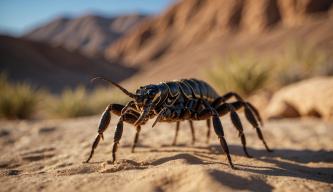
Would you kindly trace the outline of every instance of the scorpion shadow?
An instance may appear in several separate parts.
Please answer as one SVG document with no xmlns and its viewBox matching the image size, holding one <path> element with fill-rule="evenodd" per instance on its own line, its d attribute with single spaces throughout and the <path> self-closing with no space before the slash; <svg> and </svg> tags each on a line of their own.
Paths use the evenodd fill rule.
<svg viewBox="0 0 333 192">
<path fill-rule="evenodd" d="M 214 180 L 222 184 L 223 185 L 228 186 L 233 189 L 238 190 L 260 191 L 272 191 L 273 187 L 269 184 L 268 184 L 263 180 L 257 177 L 252 176 L 251 175 L 249 179 L 232 174 L 219 170 L 213 169 L 215 170 L 210 171 L 209 174 Z"/>
<path fill-rule="evenodd" d="M 247 147 L 249 153 L 257 159 L 258 158 L 268 158 L 277 157 L 284 160 L 292 161 L 296 163 L 302 163 L 302 164 L 306 163 L 327 162 L 329 163 L 333 162 L 333 151 L 323 150 L 312 150 L 306 149 L 302 150 L 292 149 L 274 149 L 274 152 L 272 153 L 267 152 L 265 149 L 256 149 L 249 147 Z M 236 145 L 229 145 L 230 154 L 240 156 L 244 156 L 242 146 Z M 210 145 L 208 148 L 210 151 L 210 153 L 216 154 L 220 154 L 224 152 L 220 146 L 221 145 Z M 207 148 L 201 147 L 199 148 L 206 149 L 208 149 Z"/>
<path fill-rule="evenodd" d="M 311 167 L 306 165 L 306 163 L 317 162 L 333 162 L 333 151 L 319 150 L 313 150 L 279 149 L 275 149 L 273 153 L 269 153 L 264 149 L 255 149 L 248 146 L 248 151 L 253 157 L 256 160 L 276 165 L 276 167 L 264 166 L 258 166 L 235 164 L 240 171 L 243 171 L 270 176 L 285 176 L 306 179 L 328 183 L 333 183 L 333 168 L 329 167 Z M 168 152 L 172 153 L 177 152 L 182 152 L 176 155 L 159 159 L 151 163 L 153 165 L 158 165 L 170 161 L 178 159 L 183 159 L 191 164 L 223 164 L 227 166 L 229 164 L 223 163 L 220 160 L 207 155 L 208 154 L 223 154 L 222 148 L 218 145 L 212 145 L 208 147 L 209 151 L 199 151 L 194 149 L 208 149 L 204 147 L 193 147 L 193 150 L 189 149 L 174 148 L 172 149 L 154 149 L 149 152 Z M 234 145 L 230 145 L 229 148 L 232 155 L 241 156 L 245 156 L 243 152 L 242 146 Z M 227 174 L 218 170 L 214 170 L 215 172 L 211 175 L 218 178 Z M 204 161 L 196 156 L 208 158 L 210 159 Z M 270 191 L 268 185 L 265 191 Z M 192 152 L 194 155 L 187 154 Z"/>
<path fill-rule="evenodd" d="M 272 176 L 286 176 L 330 183 L 333 182 L 333 167 L 310 167 L 306 165 L 306 163 L 317 162 L 333 162 L 333 151 L 319 150 L 313 150 L 279 149 L 275 149 L 273 153 L 269 153 L 264 149 L 256 149 L 248 147 L 248 152 L 252 155 L 254 159 L 264 162 L 274 164 L 277 166 L 275 167 L 262 167 L 259 169 L 255 167 L 244 165 L 238 165 L 239 169 L 244 171 Z M 232 155 L 244 156 L 242 146 L 235 145 L 231 145 L 230 150 Z M 219 145 L 213 145 L 210 150 L 217 151 L 223 153 Z"/>
<path fill-rule="evenodd" d="M 183 160 L 186 164 L 193 165 L 197 165 L 222 164 L 228 168 L 228 164 L 222 162 L 217 159 L 215 161 L 211 161 L 203 160 L 202 158 L 198 157 L 198 153 L 192 154 L 184 152 L 169 156 L 160 158 L 148 163 L 137 162 L 132 160 L 123 160 L 119 163 L 126 163 L 128 166 L 122 167 L 123 166 L 107 169 L 101 173 L 110 173 L 119 171 L 124 170 L 142 170 L 147 169 L 152 166 L 157 166 L 176 160 Z M 237 190 L 246 190 L 255 191 L 259 189 L 261 191 L 272 191 L 273 187 L 269 184 L 268 184 L 263 180 L 257 177 L 251 176 L 248 178 L 243 177 L 219 170 L 215 169 L 208 169 L 207 172 L 209 176 L 217 182 L 221 183 L 221 184 Z"/>
</svg>

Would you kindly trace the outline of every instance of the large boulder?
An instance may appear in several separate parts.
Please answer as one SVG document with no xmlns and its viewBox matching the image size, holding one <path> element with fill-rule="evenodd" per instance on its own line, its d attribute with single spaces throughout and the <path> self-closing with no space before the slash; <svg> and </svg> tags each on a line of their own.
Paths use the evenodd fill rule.
<svg viewBox="0 0 333 192">
<path fill-rule="evenodd" d="M 317 77 L 311 79 L 305 80 L 288 86 L 283 88 L 274 94 L 268 106 L 266 113 L 269 118 L 283 118 L 290 117 L 311 116 L 320 117 L 324 119 L 333 119 L 333 77 Z"/>
</svg>

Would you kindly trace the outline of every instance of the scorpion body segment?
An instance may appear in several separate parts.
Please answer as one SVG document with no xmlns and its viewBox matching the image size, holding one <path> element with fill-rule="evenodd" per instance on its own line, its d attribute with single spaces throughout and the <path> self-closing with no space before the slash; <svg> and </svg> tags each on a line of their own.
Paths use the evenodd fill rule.
<svg viewBox="0 0 333 192">
<path fill-rule="evenodd" d="M 177 122 L 176 133 L 175 138 L 173 143 L 175 144 L 180 121 L 189 120 L 192 134 L 192 143 L 195 143 L 194 130 L 192 121 L 199 120 L 207 120 L 207 124 L 209 129 L 212 120 L 215 133 L 219 139 L 221 146 L 226 154 L 229 163 L 232 168 L 234 167 L 230 156 L 227 142 L 224 137 L 223 127 L 219 117 L 224 115 L 230 113 L 231 121 L 239 133 L 242 143 L 244 152 L 246 156 L 251 157 L 247 152 L 245 136 L 243 132 L 243 127 L 236 111 L 243 107 L 245 110 L 245 116 L 250 123 L 256 130 L 258 136 L 262 141 L 267 151 L 271 151 L 265 141 L 260 128 L 262 124 L 258 110 L 252 105 L 241 98 L 237 93 L 230 92 L 220 97 L 215 90 L 210 85 L 203 81 L 195 79 L 183 79 L 174 81 L 162 82 L 158 84 L 152 84 L 143 86 L 136 90 L 135 94 L 128 91 L 119 85 L 103 77 L 98 77 L 94 79 L 101 79 L 109 82 L 117 87 L 127 95 L 133 99 L 124 106 L 117 104 L 110 104 L 106 109 L 102 116 L 97 136 L 94 141 L 90 155 L 86 162 L 89 162 L 100 140 L 103 139 L 103 133 L 106 129 L 111 119 L 111 112 L 120 116 L 116 129 L 112 154 L 114 162 L 116 158 L 117 147 L 122 135 L 123 129 L 123 121 L 135 126 L 137 131 L 132 148 L 132 153 L 138 140 L 141 128 L 148 120 L 156 117 L 153 126 L 160 122 Z M 236 97 L 236 101 L 230 103 L 226 102 L 232 97 Z M 210 131 L 208 128 L 207 137 L 209 139 Z"/>
</svg>

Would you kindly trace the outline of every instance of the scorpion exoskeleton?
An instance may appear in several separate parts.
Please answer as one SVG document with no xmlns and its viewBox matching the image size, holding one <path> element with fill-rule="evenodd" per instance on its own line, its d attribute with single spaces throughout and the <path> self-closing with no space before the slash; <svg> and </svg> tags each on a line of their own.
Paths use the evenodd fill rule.
<svg viewBox="0 0 333 192">
<path fill-rule="evenodd" d="M 247 157 L 251 157 L 247 151 L 245 137 L 242 124 L 236 110 L 244 108 L 246 118 L 255 129 L 259 138 L 263 143 L 267 151 L 271 152 L 265 141 L 260 128 L 262 124 L 261 118 L 257 109 L 251 104 L 242 99 L 237 93 L 230 92 L 220 97 L 213 88 L 205 82 L 197 79 L 185 79 L 174 81 L 164 82 L 154 85 L 152 84 L 140 87 L 135 94 L 128 91 L 124 88 L 114 82 L 103 77 L 97 77 L 92 80 L 101 79 L 107 81 L 117 87 L 128 96 L 133 99 L 125 105 L 115 104 L 109 104 L 102 115 L 98 130 L 98 134 L 94 141 L 90 154 L 86 162 L 90 161 L 99 142 L 103 137 L 103 133 L 109 125 L 111 118 L 111 112 L 121 117 L 120 118 L 116 127 L 112 152 L 112 164 L 116 159 L 116 155 L 117 147 L 122 136 L 123 130 L 123 121 L 135 126 L 137 130 L 132 148 L 133 152 L 138 139 L 141 126 L 151 119 L 157 117 L 152 126 L 154 127 L 157 122 L 177 122 L 178 130 L 180 121 L 189 120 L 191 124 L 193 120 L 207 120 L 208 126 L 212 119 L 214 130 L 218 137 L 223 150 L 226 154 L 230 166 L 234 168 L 230 155 L 227 143 L 224 137 L 224 131 L 219 117 L 224 115 L 230 112 L 231 121 L 238 131 L 242 144 L 244 153 Z M 237 100 L 228 104 L 226 101 L 232 97 Z"/>
</svg>

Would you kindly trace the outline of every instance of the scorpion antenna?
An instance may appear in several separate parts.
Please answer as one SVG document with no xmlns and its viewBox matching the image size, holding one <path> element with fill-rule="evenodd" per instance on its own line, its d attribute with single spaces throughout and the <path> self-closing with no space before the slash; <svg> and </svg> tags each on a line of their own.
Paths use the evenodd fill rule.
<svg viewBox="0 0 333 192">
<path fill-rule="evenodd" d="M 95 82 L 94 81 L 99 79 L 102 80 L 103 80 L 112 84 L 117 87 L 127 95 L 132 98 L 135 99 L 136 97 L 136 95 L 128 91 L 124 88 L 122 87 L 118 84 L 104 77 L 103 77 L 97 76 L 99 77 L 95 77 L 91 79 L 91 82 Z"/>
</svg>

